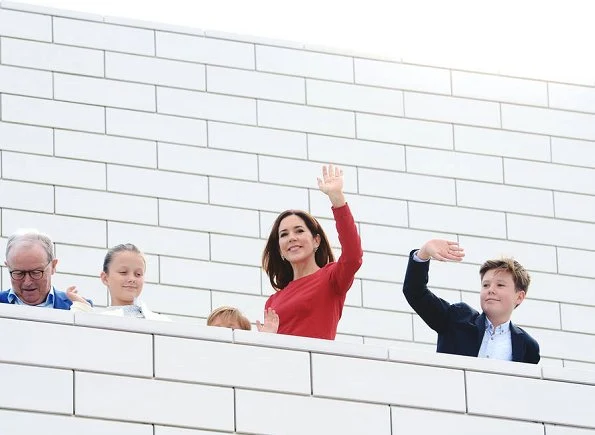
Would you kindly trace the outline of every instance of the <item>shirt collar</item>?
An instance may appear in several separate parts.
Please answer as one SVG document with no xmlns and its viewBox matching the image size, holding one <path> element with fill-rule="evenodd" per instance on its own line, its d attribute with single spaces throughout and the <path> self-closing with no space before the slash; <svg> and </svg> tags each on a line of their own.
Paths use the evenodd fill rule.
<svg viewBox="0 0 595 435">
<path fill-rule="evenodd" d="M 486 331 L 487 331 L 492 335 L 504 334 L 509 332 L 510 330 L 510 320 L 500 325 L 494 329 L 494 327 L 486 315 L 485 327 Z"/>
<path fill-rule="evenodd" d="M 45 301 L 35 306 L 42 307 L 54 307 L 55 293 L 53 285 L 49 292 Z M 9 291 L 7 298 L 9 304 L 26 305 L 16 294 L 12 288 Z"/>
</svg>

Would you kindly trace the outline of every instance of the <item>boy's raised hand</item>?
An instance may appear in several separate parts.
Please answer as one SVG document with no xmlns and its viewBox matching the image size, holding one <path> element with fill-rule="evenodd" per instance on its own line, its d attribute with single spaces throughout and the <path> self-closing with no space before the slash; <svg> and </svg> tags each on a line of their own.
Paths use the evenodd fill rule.
<svg viewBox="0 0 595 435">
<path fill-rule="evenodd" d="M 417 252 L 417 257 L 423 260 L 428 260 L 431 258 L 441 261 L 461 261 L 465 255 L 463 248 L 459 247 L 458 242 L 436 239 L 432 239 L 424 244 Z"/>
</svg>

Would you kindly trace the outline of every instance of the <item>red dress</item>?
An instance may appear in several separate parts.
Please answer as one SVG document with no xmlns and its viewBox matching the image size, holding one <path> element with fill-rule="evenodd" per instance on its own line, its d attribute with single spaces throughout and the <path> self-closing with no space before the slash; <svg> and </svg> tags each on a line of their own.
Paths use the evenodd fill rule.
<svg viewBox="0 0 595 435">
<path fill-rule="evenodd" d="M 362 264 L 363 253 L 361 243 L 353 217 L 347 204 L 341 207 L 332 209 L 342 250 L 340 258 L 335 262 L 330 263 L 312 274 L 292 281 L 283 289 L 270 296 L 265 304 L 265 308 L 273 308 L 279 316 L 280 324 L 277 333 L 334 340 L 337 326 L 341 316 L 347 292 L 353 283 L 355 274 Z"/>
</svg>

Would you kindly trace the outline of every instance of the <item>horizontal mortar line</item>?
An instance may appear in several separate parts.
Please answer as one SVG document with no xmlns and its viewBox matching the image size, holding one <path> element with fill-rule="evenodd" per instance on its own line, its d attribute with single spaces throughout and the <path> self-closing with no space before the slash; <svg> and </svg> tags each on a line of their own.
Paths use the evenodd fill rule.
<svg viewBox="0 0 595 435">
<path fill-rule="evenodd" d="M 366 86 L 374 88 L 387 89 L 405 92 L 417 93 L 438 96 L 449 96 L 455 98 L 459 98 L 472 101 L 477 101 L 498 103 L 539 108 L 545 108 L 555 110 L 560 110 L 565 112 L 589 114 L 595 115 L 595 112 L 584 111 L 580 110 L 557 107 L 553 107 L 546 105 L 540 105 L 527 103 L 507 101 L 503 101 L 485 98 L 460 95 L 453 95 L 446 93 L 440 93 L 421 90 L 408 88 L 401 88 L 381 86 L 377 86 L 355 82 L 354 86 Z M 266 72 L 272 74 L 298 78 L 325 81 L 334 83 L 349 84 L 349 82 L 333 81 L 334 80 L 312 78 L 305 76 L 292 75 L 284 73 L 279 73 L 272 71 L 256 70 L 230 66 L 226 68 L 248 71 Z M 86 47 L 66 44 L 53 44 L 52 45 L 71 47 L 76 47 L 118 53 L 127 53 L 103 48 Z M 135 53 L 133 55 L 143 56 L 149 58 L 165 59 L 167 58 Z M 210 65 L 204 62 L 194 62 L 188 61 L 188 63 L 205 66 Z M 211 66 L 226 67 L 219 65 L 213 65 Z M 587 85 L 581 87 L 589 88 Z M 10 38 L 14 40 L 19 38 Z M 187 89 L 182 87 L 179 89 Z"/>
<path fill-rule="evenodd" d="M 235 121 L 229 121 L 205 118 L 201 118 L 168 113 L 137 110 L 127 108 L 96 105 L 92 104 L 68 101 L 56 100 L 46 98 L 5 93 L 3 94 L 16 96 L 27 98 L 71 103 L 111 109 L 161 115 L 175 117 L 184 119 L 203 120 L 207 122 L 217 122 L 233 124 L 240 126 L 247 126 L 299 133 L 312 134 L 339 138 L 354 139 L 409 146 L 442 150 L 454 150 L 451 148 L 440 148 L 406 144 L 399 142 L 389 142 L 385 140 L 372 139 L 360 136 L 345 136 L 327 133 L 292 129 L 276 126 L 240 123 Z M 577 137 L 553 135 L 544 133 L 515 130 L 472 124 L 465 124 L 443 121 L 439 121 L 421 118 L 403 117 L 391 115 L 372 113 L 357 112 L 362 114 L 389 118 L 427 122 L 446 125 L 450 125 L 476 128 L 494 130 L 494 131 L 518 133 L 537 136 L 551 137 L 581 141 L 588 143 L 593 142 L 593 140 Z M 533 161 L 546 163 L 561 164 L 568 166 L 576 166 L 567 164 L 540 160 Z M 353 113 L 353 110 L 338 109 L 336 108 L 332 110 L 348 113 Z M 42 127 L 72 130 L 63 127 L 42 125 Z M 276 103 L 300 106 L 306 105 L 275 101 Z M 257 98 L 243 97 L 237 97 L 250 100 L 265 101 Z M 134 136 L 127 136 L 110 133 L 106 134 L 142 139 Z M 308 107 L 328 109 L 328 107 L 311 106 L 307 106 Z M 4 121 L 19 124 L 25 124 L 25 122 Z M 493 155 L 496 157 L 505 157 L 507 156 Z M 485 155 L 489 156 L 489 154 L 476 154 L 479 155 Z M 25 125 L 39 125 L 37 124 L 27 124 Z M 91 133 L 102 133 L 95 131 Z M 146 140 L 156 140 L 154 139 L 143 139 Z M 520 160 L 529 160 L 520 158 Z"/>
<path fill-rule="evenodd" d="M 127 191 L 112 190 L 57 184 L 50 184 L 10 178 L 1 179 L 12 182 L 32 184 L 41 187 L 54 187 L 66 189 L 73 189 L 86 192 L 104 193 L 116 195 L 122 195 L 159 201 L 169 201 L 190 204 L 209 206 L 268 213 L 275 213 L 279 211 L 273 210 L 255 209 L 229 205 L 221 205 L 217 203 L 212 203 L 165 197 L 158 197 Z M 479 207 L 421 201 L 415 201 L 411 199 L 375 196 L 367 194 L 360 194 L 347 192 L 347 196 L 384 199 L 440 207 L 450 207 L 458 210 L 483 211 L 497 215 L 506 215 L 522 216 L 532 218 L 540 218 L 562 223 L 573 223 L 591 225 L 595 222 L 572 219 L 567 219 L 550 216 L 525 213 L 517 211 L 488 209 Z M 399 228 L 425 232 L 434 231 L 498 240 L 525 243 L 536 245 L 557 247 L 589 251 L 589 249 L 582 248 L 571 245 L 563 245 L 537 241 L 527 241 L 511 238 L 504 238 L 492 236 L 480 236 L 476 234 L 455 232 L 446 229 L 442 230 L 430 229 L 409 226 L 391 225 L 384 223 L 359 219 L 355 216 L 356 222 L 360 224 L 379 226 L 385 228 Z M 46 214 L 104 220 L 115 222 L 130 223 L 129 221 L 65 213 L 52 212 L 7 206 L 3 208 L 9 210 L 35 212 Z M 147 223 L 139 223 L 138 225 L 180 229 L 187 229 L 190 227 L 163 225 Z M 313 188 L 306 188 L 266 183 L 256 183 L 260 185 L 284 187 L 299 189 L 307 189 L 313 192 L 318 192 Z M 230 179 L 219 177 L 217 179 L 232 181 L 247 182 L 251 183 L 254 181 L 239 179 Z M 322 219 L 333 220 L 332 216 L 315 214 Z M 261 238 L 256 236 L 236 234 L 241 237 L 254 238 Z M 200 229 L 194 229 L 198 231 L 205 231 Z"/>
<path fill-rule="evenodd" d="M 362 193 L 347 191 L 347 195 L 359 196 L 367 198 L 375 198 L 406 202 L 417 204 L 434 205 L 440 207 L 449 207 L 461 210 L 472 210 L 490 212 L 496 215 L 503 214 L 542 218 L 562 222 L 585 224 L 593 224 L 594 222 L 586 220 L 563 218 L 556 217 L 552 215 L 541 215 L 508 210 L 497 210 L 481 207 L 476 207 L 451 203 L 442 203 L 414 200 L 410 198 L 390 197 L 375 195 L 366 192 Z M 118 195 L 127 195 L 140 198 L 175 201 L 192 204 L 200 204 L 231 208 L 275 213 L 277 211 L 244 208 L 239 206 L 228 206 L 212 203 L 165 197 L 157 197 L 136 192 L 90 187 L 84 187 L 52 183 L 52 184 L 34 181 L 3 177 L 2 179 L 9 181 L 35 184 L 41 186 L 50 186 L 82 190 L 92 192 L 112 193 Z M 156 168 L 160 172 L 170 174 L 192 175 L 197 177 L 230 181 L 237 181 L 241 183 L 252 183 L 261 186 L 287 187 L 293 189 L 307 190 L 309 192 L 318 192 L 314 186 L 300 186 L 283 184 L 272 182 L 265 182 L 252 179 L 232 178 L 215 175 Z M 51 158 L 58 158 L 75 162 L 105 164 L 115 166 L 130 167 L 127 165 L 104 162 L 95 162 L 87 160 L 48 155 L 16 152 L 9 150 L 3 151 L 16 154 L 40 156 Z M 484 181 L 469 179 L 453 179 L 435 175 L 398 172 L 377 169 L 384 172 L 427 176 L 434 178 L 440 178 L 445 180 L 459 180 L 480 183 Z M 553 191 L 551 189 L 522 185 L 483 182 L 487 184 L 517 188 L 526 188 L 546 192 Z M 546 246 L 571 247 L 570 246 L 539 242 L 527 242 Z M 554 192 L 576 194 L 591 197 L 591 194 L 583 194 L 572 191 L 564 191 L 554 190 Z M 356 218 L 357 223 L 370 223 L 390 227 L 389 225 L 372 222 L 361 221 Z M 409 228 L 425 231 L 425 229 L 409 227 Z M 500 238 L 486 236 L 498 240 L 505 240 Z M 398 228 L 406 228 L 408 227 L 394 226 Z M 445 232 L 453 232 L 446 230 L 441 230 Z M 137 168 L 144 169 L 142 166 Z"/>
</svg>

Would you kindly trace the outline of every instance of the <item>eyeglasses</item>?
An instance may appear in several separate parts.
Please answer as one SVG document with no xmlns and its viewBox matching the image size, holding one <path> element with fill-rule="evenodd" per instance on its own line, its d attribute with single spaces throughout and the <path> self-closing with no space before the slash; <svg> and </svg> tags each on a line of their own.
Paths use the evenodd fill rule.
<svg viewBox="0 0 595 435">
<path fill-rule="evenodd" d="M 40 280 L 45 275 L 45 271 L 52 261 L 50 260 L 43 269 L 29 270 L 13 270 L 9 271 L 11 278 L 17 281 L 24 280 L 27 274 L 29 275 L 32 280 Z"/>
</svg>

